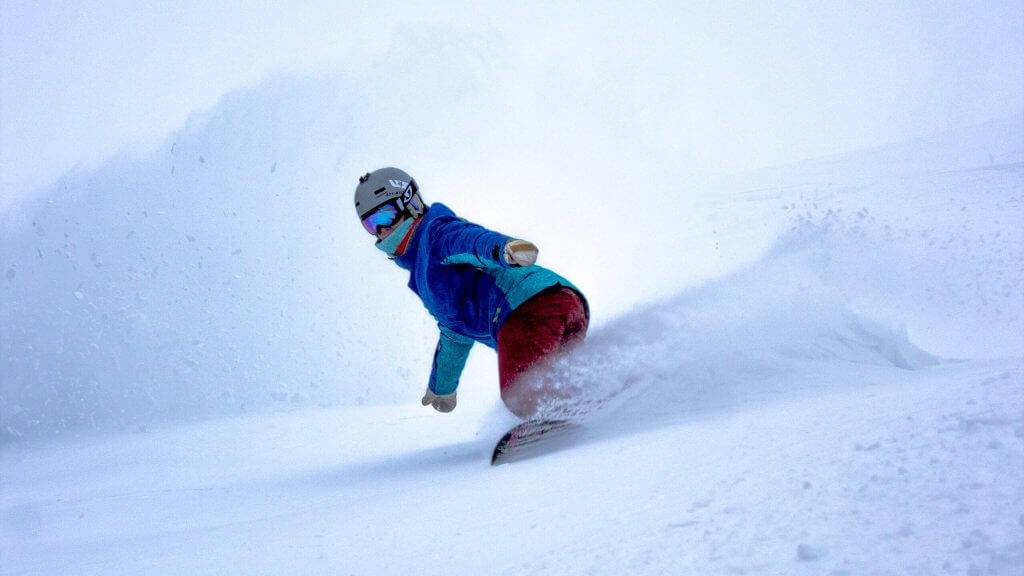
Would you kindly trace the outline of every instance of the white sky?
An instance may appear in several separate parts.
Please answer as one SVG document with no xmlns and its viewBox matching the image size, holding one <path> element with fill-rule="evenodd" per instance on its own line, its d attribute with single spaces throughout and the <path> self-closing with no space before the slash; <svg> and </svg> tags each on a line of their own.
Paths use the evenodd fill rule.
<svg viewBox="0 0 1024 576">
<path fill-rule="evenodd" d="M 773 2 L 768 6 L 747 2 L 532 2 L 519 5 L 422 2 L 238 2 L 219 0 L 164 2 L 34 2 L 3 0 L 0 4 L 0 205 L 52 181 L 71 167 L 92 165 L 120 151 L 142 153 L 181 125 L 191 112 L 212 106 L 224 93 L 279 71 L 296 69 L 364 71 L 390 51 L 396 33 L 433 31 L 443 45 L 446 30 L 479 35 L 505 55 L 516 88 L 504 92 L 509 99 L 533 99 L 553 114 L 576 112 L 593 123 L 615 122 L 643 127 L 651 145 L 686 158 L 691 168 L 713 171 L 736 170 L 837 152 L 971 124 L 1024 111 L 1024 2 Z"/>
</svg>

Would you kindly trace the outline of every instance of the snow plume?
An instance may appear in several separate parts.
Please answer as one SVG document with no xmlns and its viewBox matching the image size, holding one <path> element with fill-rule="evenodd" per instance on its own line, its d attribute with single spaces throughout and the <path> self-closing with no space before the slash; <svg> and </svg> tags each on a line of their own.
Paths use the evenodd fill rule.
<svg viewBox="0 0 1024 576">
<path fill-rule="evenodd" d="M 567 149 L 594 149 L 571 141 L 550 149 L 517 141 L 502 145 L 506 133 L 478 120 L 502 105 L 492 92 L 467 87 L 493 86 L 504 56 L 481 50 L 438 50 L 427 37 L 411 37 L 405 50 L 435 54 L 429 65 L 413 66 L 399 54 L 376 75 L 280 78 L 228 95 L 215 109 L 195 116 L 147 158 L 116 157 L 96 170 L 71 173 L 34 200 L 0 214 L 0 438 L 7 439 L 98 429 L 141 430 L 156 424 L 206 417 L 316 406 L 413 402 L 426 381 L 437 328 L 405 285 L 406 275 L 379 255 L 353 216 L 349 202 L 355 175 L 386 162 L 408 167 L 429 186 L 428 201 L 445 201 L 473 221 L 542 245 L 541 260 L 583 288 L 595 313 L 593 339 L 581 353 L 586 366 L 603 366 L 589 387 L 643 380 L 636 390 L 690 391 L 716 387 L 719 395 L 732 393 L 727 383 L 751 385 L 746 375 L 762 365 L 782 378 L 800 358 L 877 363 L 882 366 L 917 366 L 922 357 L 908 341 L 942 357 L 1015 356 L 1024 348 L 1020 278 L 1022 266 L 1020 117 L 980 127 L 968 139 L 956 136 L 752 175 L 749 182 L 704 186 L 705 181 L 670 179 L 664 201 L 642 215 L 643 235 L 633 218 L 630 173 L 605 162 L 508 162 L 515 150 L 544 150 L 557 159 Z M 494 359 L 480 346 L 469 364 L 464 410 L 472 409 L 474 392 L 494 388 Z M 661 303 L 601 327 L 616 309 L 655 298 Z M 791 225 L 796 213 L 802 224 L 776 241 L 759 262 L 735 272 Z M 649 248 L 682 244 L 686 250 L 665 255 Z M 580 203 L 581 185 L 601 201 Z M 494 202 L 515 193 L 518 202 Z M 663 298 L 689 285 L 679 297 Z"/>
<path fill-rule="evenodd" d="M 601 404 L 600 412 L 621 424 L 705 412 L 708 406 L 725 406 L 799 394 L 821 394 L 843 386 L 872 384 L 862 379 L 865 372 L 880 381 L 900 380 L 903 372 L 925 369 L 947 361 L 917 345 L 910 336 L 917 331 L 936 341 L 955 340 L 963 330 L 972 330 L 978 346 L 1014 350 L 1016 334 L 1010 334 L 1021 317 L 1021 271 L 1010 268 L 1020 258 L 1020 247 L 1008 246 L 998 265 L 954 251 L 928 251 L 926 243 L 936 244 L 930 237 L 898 232 L 861 212 L 849 215 L 828 210 L 817 216 L 797 216 L 791 225 L 757 261 L 733 273 L 685 290 L 676 296 L 644 307 L 594 330 L 585 344 L 555 362 L 553 375 L 534 377 L 572 391 L 573 402 L 550 407 L 550 414 L 591 410 Z M 975 276 L 979 266 L 992 275 L 1011 274 L 997 291 L 961 279 Z"/>
<path fill-rule="evenodd" d="M 94 171 L 71 173 L 39 197 L 0 217 L 0 438 L 7 439 L 87 430 L 139 430 L 162 422 L 317 405 L 394 402 L 396 390 L 409 380 L 426 381 L 426 361 L 436 331 L 407 292 L 401 272 L 372 248 L 372 240 L 359 226 L 350 203 L 357 175 L 387 156 L 379 153 L 371 163 L 350 160 L 355 141 L 371 138 L 380 143 L 373 120 L 356 114 L 381 87 L 371 79 L 289 76 L 269 80 L 257 88 L 229 94 L 215 109 L 196 115 L 148 158 L 116 157 Z M 453 79 L 446 97 L 458 104 L 461 83 Z M 445 62 L 425 72 L 443 79 Z M 380 97 L 371 105 L 385 108 L 395 101 Z M 394 354 L 395 346 L 415 352 Z M 393 98 L 409 96 L 397 88 Z M 417 101 L 429 107 L 429 95 Z M 391 149 L 401 159 L 401 145 Z"/>
<path fill-rule="evenodd" d="M 424 26 L 405 34 L 367 72 L 281 74 L 227 94 L 212 109 L 196 112 L 161 144 L 139 156 L 121 154 L 94 168 L 74 170 L 52 185 L 0 212 L 0 440 L 101 430 L 142 430 L 162 423 L 317 406 L 391 403 L 420 391 L 427 380 L 437 328 L 406 286 L 407 276 L 381 255 L 356 219 L 351 198 L 358 175 L 386 163 L 406 167 L 431 186 L 431 201 L 439 201 L 446 186 L 421 166 L 458 173 L 451 158 L 465 160 L 491 130 L 479 120 L 481 107 L 495 106 L 493 74 L 504 65 L 501 51 L 478 34 Z"/>
</svg>

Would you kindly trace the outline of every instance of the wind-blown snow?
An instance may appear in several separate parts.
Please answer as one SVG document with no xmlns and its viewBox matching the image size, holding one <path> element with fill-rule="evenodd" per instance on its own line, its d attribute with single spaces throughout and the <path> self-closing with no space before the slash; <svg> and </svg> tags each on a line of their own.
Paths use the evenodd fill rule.
<svg viewBox="0 0 1024 576">
<path fill-rule="evenodd" d="M 217 109 L 195 117 L 148 159 L 114 158 L 95 172 L 70 174 L 38 201 L 0 216 L 0 254 L 7 277 L 2 283 L 0 347 L 3 374 L 0 437 L 11 439 L 93 430 L 142 429 L 162 422 L 305 406 L 395 401 L 395 382 L 422 373 L 421 362 L 392 356 L 382 344 L 404 329 L 418 336 L 432 328 L 409 301 L 406 290 L 356 221 L 349 200 L 358 168 L 348 164 L 343 142 L 371 130 L 351 112 L 357 104 L 345 78 L 297 78 L 288 76 L 227 96 Z M 431 349 L 426 342 L 409 350 Z"/>
<path fill-rule="evenodd" d="M 422 375 L 409 373 L 399 381 L 407 402 L 396 406 L 315 408 L 156 427 L 143 432 L 7 445 L 0 454 L 4 488 L 0 497 L 0 574 L 392 574 L 1021 574 L 1024 570 L 1024 312 L 1024 150 L 1020 117 L 961 133 L 705 183 L 716 192 L 650 218 L 676 224 L 655 255 L 681 287 L 613 318 L 598 318 L 586 343 L 554 367 L 560 381 L 588 392 L 631 386 L 574 439 L 551 453 L 496 468 L 487 465 L 489 449 L 511 418 L 498 403 L 489 352 L 475 351 L 454 413 L 440 416 L 416 404 Z M 612 252 L 606 267 L 622 266 L 623 283 L 595 289 L 598 304 L 625 297 L 623 286 L 654 282 L 647 252 L 632 261 Z M 209 244 L 223 266 L 246 254 L 219 240 Z M 93 303 L 90 288 L 64 284 L 70 306 Z M 178 233 L 156 226 L 152 239 L 179 242 Z M 559 251 L 542 249 L 541 259 L 559 269 Z M 19 266 L 6 280 L 9 289 L 29 273 Z M 12 351 L 24 336 L 4 332 Z M 18 307 L 36 303 L 19 291 Z"/>
<path fill-rule="evenodd" d="M 786 277 L 788 291 L 801 290 L 788 276 L 788 265 L 813 280 L 819 306 L 897 331 L 904 324 L 911 341 L 942 357 L 1015 356 L 1024 345 L 1019 294 L 1020 236 L 1012 225 L 1021 155 L 1019 118 L 842 158 L 825 159 L 721 181 L 672 173 L 651 183 L 665 190 L 653 202 L 636 203 L 634 174 L 659 174 L 655 160 L 624 150 L 619 160 L 634 170 L 591 164 L 541 163 L 516 175 L 500 157 L 509 126 L 474 126 L 474 112 L 495 105 L 486 92 L 465 90 L 468 84 L 492 85 L 502 54 L 481 59 L 473 36 L 460 40 L 464 50 L 440 51 L 428 66 L 412 67 L 401 53 L 383 63 L 384 75 L 277 78 L 229 95 L 215 109 L 199 114 L 146 158 L 116 157 L 96 170 L 71 173 L 32 202 L 0 214 L 0 437 L 3 441 L 110 430 L 144 430 L 163 423 L 309 407 L 405 402 L 413 382 L 425 382 L 437 329 L 404 285 L 403 274 L 374 250 L 348 207 L 354 176 L 386 159 L 415 171 L 429 201 L 443 201 L 474 220 L 541 245 L 541 259 L 585 289 L 594 311 L 595 328 L 633 308 L 728 275 L 738 275 L 734 299 L 710 302 L 707 317 L 684 305 L 685 321 L 711 324 L 740 298 L 771 298 L 778 287 L 737 270 L 761 258 L 765 274 Z M 491 382 L 495 375 L 490 353 L 480 348 L 471 358 L 467 382 Z M 467 137 L 460 149 L 433 149 L 424 141 L 454 128 Z M 399 126 L 415 119 L 412 133 L 382 129 L 381 117 Z M 702 347 L 695 331 L 678 348 Z M 843 330 L 844 318 L 823 320 L 830 330 Z M 450 115 L 430 115 L 443 100 Z M 409 80 L 409 85 L 390 86 L 394 74 Z M 764 300 L 766 315 L 784 309 Z M 563 155 L 562 147 L 532 149 Z M 799 310 L 803 301 L 776 304 Z M 746 346 L 723 335 L 723 345 Z"/>
</svg>

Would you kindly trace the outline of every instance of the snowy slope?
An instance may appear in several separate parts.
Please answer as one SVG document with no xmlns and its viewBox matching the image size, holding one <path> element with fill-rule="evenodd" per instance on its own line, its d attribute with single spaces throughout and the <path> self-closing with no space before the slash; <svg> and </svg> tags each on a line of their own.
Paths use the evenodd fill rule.
<svg viewBox="0 0 1024 576">
<path fill-rule="evenodd" d="M 426 415 L 417 408 L 345 410 L 187 427 L 143 436 L 5 453 L 6 487 L 3 499 L 3 574 L 733 574 L 1020 574 L 1024 553 L 1024 455 L 1021 444 L 1022 375 L 1019 364 L 989 363 L 928 370 L 908 376 L 882 369 L 865 371 L 857 388 L 799 399 L 775 398 L 742 408 L 705 408 L 673 425 L 626 433 L 604 430 L 574 449 L 497 468 L 486 465 L 490 438 L 463 421 Z"/>
<path fill-rule="evenodd" d="M 680 243 L 705 258 L 679 291 L 595 326 L 586 345 L 555 367 L 565 383 L 591 391 L 632 385 L 612 409 L 587 426 L 575 446 L 495 469 L 487 465 L 488 450 L 512 418 L 498 405 L 493 381 L 468 379 L 459 409 L 451 415 L 435 414 L 414 404 L 422 381 L 409 377 L 409 405 L 320 409 L 169 426 L 142 432 L 8 445 L 0 453 L 0 574 L 1024 574 L 1024 229 L 1024 159 L 1021 119 L 1013 118 L 964 133 L 771 170 L 707 184 L 718 188 L 686 213 L 660 215 L 680 225 Z M 756 256 L 740 253 L 744 245 L 767 246 Z"/>
</svg>

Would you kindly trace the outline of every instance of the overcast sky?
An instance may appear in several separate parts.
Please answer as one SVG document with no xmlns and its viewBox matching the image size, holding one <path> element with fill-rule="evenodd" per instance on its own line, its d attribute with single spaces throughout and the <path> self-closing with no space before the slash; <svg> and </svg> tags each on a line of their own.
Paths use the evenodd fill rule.
<svg viewBox="0 0 1024 576">
<path fill-rule="evenodd" d="M 971 124 L 1024 111 L 1024 2 L 746 2 L 534 2 L 510 7 L 502 3 L 378 2 L 238 2 L 219 0 L 160 2 L 48 2 L 5 0 L 0 4 L 0 206 L 50 182 L 75 165 L 88 167 L 120 151 L 142 154 L 184 123 L 190 113 L 213 106 L 224 93 L 282 71 L 337 71 L 365 74 L 393 48 L 397 34 L 430 34 L 442 46 L 448 33 L 479 37 L 491 53 L 506 59 L 508 72 L 496 98 L 536 101 L 536 108 L 558 114 L 587 109 L 589 122 L 618 121 L 645 129 L 651 145 L 671 150 L 698 170 L 731 171 L 843 151 Z M 419 55 L 409 51 L 410 66 Z"/>
</svg>

